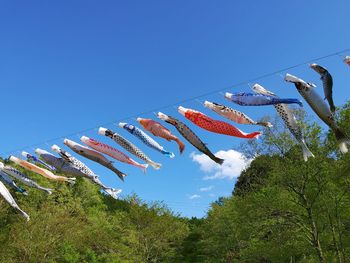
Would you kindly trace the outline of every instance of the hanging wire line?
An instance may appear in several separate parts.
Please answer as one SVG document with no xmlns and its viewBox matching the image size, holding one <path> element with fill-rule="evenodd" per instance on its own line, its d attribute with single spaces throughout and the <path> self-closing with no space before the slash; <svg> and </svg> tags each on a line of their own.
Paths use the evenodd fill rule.
<svg viewBox="0 0 350 263">
<path fill-rule="evenodd" d="M 332 57 L 337 56 L 341 56 L 341 54 L 350 51 L 350 47 L 342 50 L 319 57 L 312 59 L 310 59 L 304 62 L 300 63 L 284 68 L 268 73 L 237 83 L 225 88 L 218 89 L 182 100 L 175 103 L 173 103 L 135 114 L 122 118 L 112 122 L 105 123 L 89 128 L 71 133 L 61 136 L 53 138 L 26 146 L 1 153 L 2 156 L 10 154 L 22 150 L 31 148 L 42 145 L 45 143 L 53 142 L 60 139 L 64 137 L 69 137 L 88 132 L 93 130 L 97 127 L 111 125 L 120 122 L 124 120 L 128 120 L 136 118 L 142 115 L 150 114 L 166 109 L 173 107 L 177 105 L 194 101 L 204 97 L 218 93 L 222 93 L 224 91 L 234 87 L 249 84 L 256 81 L 280 74 L 286 71 L 303 66 L 310 63 L 326 59 Z"/>
</svg>

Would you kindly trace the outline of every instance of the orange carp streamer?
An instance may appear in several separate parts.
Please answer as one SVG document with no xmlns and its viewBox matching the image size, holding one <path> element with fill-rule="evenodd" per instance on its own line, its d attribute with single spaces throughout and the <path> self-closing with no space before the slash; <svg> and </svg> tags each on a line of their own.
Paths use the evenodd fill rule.
<svg viewBox="0 0 350 263">
<path fill-rule="evenodd" d="M 185 148 L 185 144 L 177 137 L 171 133 L 171 131 L 166 128 L 158 122 L 155 121 L 151 119 L 138 118 L 137 120 L 143 127 L 145 129 L 150 132 L 155 136 L 163 138 L 167 140 L 168 141 L 175 141 L 178 145 L 180 153 L 184 153 L 183 152 Z"/>
</svg>

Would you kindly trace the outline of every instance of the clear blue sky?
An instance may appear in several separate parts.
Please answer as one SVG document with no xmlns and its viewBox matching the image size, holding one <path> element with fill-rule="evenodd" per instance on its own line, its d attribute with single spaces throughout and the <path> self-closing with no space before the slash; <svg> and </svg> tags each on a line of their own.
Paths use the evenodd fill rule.
<svg viewBox="0 0 350 263">
<path fill-rule="evenodd" d="M 349 20 L 350 1 L 292 1 L 2 1 L 0 5 L 0 75 L 2 123 L 0 133 L 2 139 L 0 153 L 7 151 L 120 119 L 221 88 L 229 87 L 233 84 L 316 57 L 350 47 Z M 155 160 L 163 163 L 164 168 L 159 171 L 150 170 L 145 176 L 136 168 L 122 164 L 117 166 L 130 175 L 123 184 L 113 173 L 82 158 L 107 184 L 122 188 L 124 195 L 135 193 L 147 201 L 164 200 L 170 207 L 186 216 L 203 216 L 209 203 L 219 196 L 230 195 L 235 181 L 226 179 L 202 180 L 205 175 L 189 156 L 195 149 L 189 144 L 183 156 L 178 155 L 176 144 L 158 140 L 178 156 L 173 160 L 168 160 L 153 150 L 143 147 L 146 153 Z M 344 103 L 349 97 L 348 82 L 350 71 L 338 56 L 321 61 L 333 74 L 335 79 L 334 96 L 336 106 Z M 212 134 L 191 126 L 213 151 L 228 150 L 240 144 L 240 139 Z M 301 98 L 292 85 L 285 84 L 278 75 L 259 82 L 281 96 Z M 321 85 L 318 76 L 305 65 L 290 72 Z M 271 107 L 259 108 L 240 108 L 255 118 L 275 113 Z M 182 106 L 198 109 L 213 117 L 219 118 L 195 102 L 189 102 Z M 116 145 L 93 130 L 82 134 Z M 110 124 L 113 129 L 142 147 L 130 134 Z M 171 107 L 162 111 L 189 123 Z M 229 91 L 249 91 L 248 84 L 227 89 Z M 227 103 L 222 99 L 220 94 L 215 94 L 204 99 Z M 260 129 L 256 127 L 239 126 L 244 132 Z M 211 186 L 212 191 L 200 192 L 199 188 Z M 79 135 L 74 135 L 69 138 L 79 142 Z M 153 113 L 139 117 L 154 118 Z M 189 199 L 193 195 L 201 195 L 196 199 Z M 62 146 L 61 139 L 53 142 Z M 41 148 L 48 149 L 48 145 L 42 144 Z M 135 120 L 124 120 L 134 124 Z"/>
</svg>

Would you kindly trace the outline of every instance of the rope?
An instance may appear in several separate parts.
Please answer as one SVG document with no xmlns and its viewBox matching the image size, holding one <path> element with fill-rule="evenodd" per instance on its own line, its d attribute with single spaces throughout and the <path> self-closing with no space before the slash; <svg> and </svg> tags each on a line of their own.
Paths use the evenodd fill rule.
<svg viewBox="0 0 350 263">
<path fill-rule="evenodd" d="M 319 57 L 312 59 L 307 60 L 307 61 L 300 63 L 284 68 L 268 73 L 255 77 L 245 81 L 239 82 L 228 87 L 215 90 L 185 99 L 171 104 L 165 105 L 135 114 L 121 118 L 115 121 L 101 124 L 96 126 L 71 133 L 39 142 L 19 148 L 4 152 L 0 154 L 2 156 L 6 155 L 26 149 L 32 148 L 51 142 L 64 138 L 74 136 L 91 131 L 101 126 L 107 126 L 123 121 L 127 120 L 134 119 L 142 115 L 152 114 L 159 111 L 173 107 L 177 105 L 186 103 L 194 101 L 199 101 L 199 99 L 204 97 L 218 93 L 222 94 L 222 92 L 236 86 L 249 85 L 253 82 L 270 77 L 276 75 L 281 75 L 283 72 L 309 64 L 313 62 L 319 61 L 328 58 L 336 56 L 341 56 L 341 54 L 350 51 L 350 47 L 342 50 Z"/>
</svg>

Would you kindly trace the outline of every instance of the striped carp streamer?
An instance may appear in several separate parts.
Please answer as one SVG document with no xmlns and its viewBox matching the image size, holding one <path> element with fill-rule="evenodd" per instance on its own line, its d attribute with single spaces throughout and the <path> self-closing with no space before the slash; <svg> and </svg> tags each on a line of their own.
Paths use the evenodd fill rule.
<svg viewBox="0 0 350 263">
<path fill-rule="evenodd" d="M 41 160 L 35 156 L 28 153 L 24 151 L 21 152 L 22 156 L 26 158 L 28 162 L 30 162 L 37 165 L 41 165 L 45 167 L 47 169 L 52 171 L 56 171 L 56 167 L 55 169 L 54 167 L 49 165 Z"/>
<path fill-rule="evenodd" d="M 242 106 L 260 106 L 273 105 L 282 103 L 287 104 L 297 104 L 302 107 L 303 106 L 301 101 L 297 99 L 291 98 L 277 98 L 272 96 L 259 94 L 251 93 L 244 93 L 244 92 L 232 94 L 227 92 L 226 94 L 225 92 L 225 98 L 230 101 L 233 102 Z"/>
<path fill-rule="evenodd" d="M 135 166 L 139 168 L 145 173 L 148 166 L 148 164 L 140 164 L 132 159 L 122 152 L 106 144 L 97 141 L 91 138 L 85 137 L 87 136 L 82 136 L 80 139 L 83 143 L 99 152 L 103 153 L 121 162 L 122 162 Z"/>
<path fill-rule="evenodd" d="M 127 175 L 122 172 L 113 166 L 113 162 L 109 160 L 104 156 L 100 153 L 96 151 L 84 146 L 77 143 L 68 139 L 64 139 L 64 144 L 70 148 L 71 150 L 80 155 L 88 159 L 100 164 L 114 172 L 123 182 L 125 180 L 124 179 Z"/>
<path fill-rule="evenodd" d="M 344 59 L 344 62 L 348 65 L 350 66 L 350 56 L 346 56 Z"/>
<path fill-rule="evenodd" d="M 293 83 L 298 91 L 307 102 L 313 110 L 323 122 L 327 124 L 333 131 L 338 142 L 339 149 L 343 154 L 348 152 L 347 144 L 349 144 L 350 140 L 343 130 L 337 124 L 333 115 L 328 106 L 324 101 L 320 95 L 315 91 L 315 84 L 308 83 L 301 79 L 297 77 L 290 74 L 286 74 L 285 81 Z"/>
<path fill-rule="evenodd" d="M 119 127 L 123 128 L 133 135 L 139 139 L 145 144 L 151 148 L 152 148 L 160 152 L 164 155 L 170 158 L 174 158 L 175 156 L 175 154 L 171 152 L 165 150 L 163 146 L 162 146 L 152 138 L 140 129 L 137 127 L 133 125 L 125 123 L 119 123 Z"/>
<path fill-rule="evenodd" d="M 204 106 L 212 110 L 221 116 L 226 118 L 232 121 L 240 124 L 244 124 L 259 125 L 265 127 L 271 128 L 272 126 L 273 125 L 269 122 L 258 122 L 253 120 L 245 114 L 242 112 L 223 105 L 214 102 L 204 101 Z"/>
<path fill-rule="evenodd" d="M 245 133 L 232 125 L 228 123 L 210 118 L 206 115 L 198 111 L 193 110 L 185 108 L 180 106 L 177 111 L 184 116 L 196 125 L 208 131 L 215 133 L 241 138 L 250 139 L 256 138 L 261 135 L 261 132 L 254 132 L 249 134 Z"/>
<path fill-rule="evenodd" d="M 161 164 L 157 163 L 153 161 L 136 146 L 123 137 L 117 133 L 111 130 L 101 127 L 100 126 L 98 133 L 105 136 L 110 138 L 126 150 L 140 159 L 144 160 L 147 163 L 157 170 L 161 168 Z"/>
<path fill-rule="evenodd" d="M 10 176 L 16 179 L 26 185 L 30 187 L 38 189 L 46 192 L 49 194 L 51 194 L 53 189 L 47 188 L 41 186 L 36 182 L 26 176 L 16 169 L 10 166 L 7 165 L 0 169 L 4 172 Z M 1 163 L 0 165 L 1 167 Z"/>
<path fill-rule="evenodd" d="M 30 219 L 29 215 L 22 210 L 18 205 L 8 190 L 2 182 L 0 180 L 0 193 L 3 197 L 11 206 L 17 210 L 25 217 L 28 222 Z"/>
<path fill-rule="evenodd" d="M 13 189 L 17 192 L 22 193 L 24 195 L 28 195 L 27 191 L 16 184 L 17 183 L 13 181 L 9 175 L 4 172 L 2 168 L 5 166 L 1 163 L 0 164 L 0 181 L 7 185 Z"/>
<path fill-rule="evenodd" d="M 175 141 L 178 145 L 180 153 L 181 154 L 182 154 L 185 148 L 185 144 L 177 137 L 171 133 L 171 131 L 166 128 L 158 122 L 155 121 L 151 119 L 137 118 L 137 120 L 143 127 L 145 129 L 154 135 L 154 136 L 162 138 L 168 141 Z"/>
<path fill-rule="evenodd" d="M 223 164 L 224 160 L 217 157 L 207 148 L 206 144 L 202 142 L 198 136 L 186 125 L 180 121 L 170 116 L 164 114 L 160 112 L 159 111 L 157 117 L 172 125 L 178 130 L 181 135 L 197 149 L 201 152 L 206 155 L 215 162 L 219 164 Z"/>
<path fill-rule="evenodd" d="M 305 162 L 307 161 L 309 157 L 315 157 L 312 153 L 308 148 L 304 139 L 301 127 L 298 124 L 294 115 L 293 111 L 285 104 L 276 104 L 274 106 L 277 112 L 294 137 L 301 146 L 303 153 L 303 157 Z M 277 97 L 275 94 L 258 84 L 254 84 L 252 89 L 257 93 L 260 94 L 266 94 Z"/>
<path fill-rule="evenodd" d="M 9 160 L 24 168 L 25 169 L 41 175 L 46 178 L 51 180 L 60 181 L 71 183 L 75 183 L 75 178 L 70 178 L 62 176 L 58 176 L 52 173 L 52 172 L 28 162 L 18 158 L 14 156 L 10 156 Z"/>
<path fill-rule="evenodd" d="M 73 166 L 80 171 L 83 175 L 85 177 L 100 187 L 108 194 L 113 197 L 113 198 L 118 199 L 118 195 L 123 191 L 120 189 L 116 189 L 109 187 L 105 186 L 99 179 L 99 178 L 89 167 L 66 151 L 65 151 L 56 145 L 54 145 L 50 148 L 55 152 L 58 153 L 64 161 Z"/>
<path fill-rule="evenodd" d="M 314 63 L 309 66 L 318 73 L 320 74 L 322 82 L 323 82 L 323 87 L 325 98 L 327 100 L 330 107 L 331 112 L 334 113 L 335 113 L 336 109 L 336 107 L 335 107 L 332 94 L 333 94 L 333 79 L 331 75 L 326 68 L 323 67 Z"/>
</svg>

